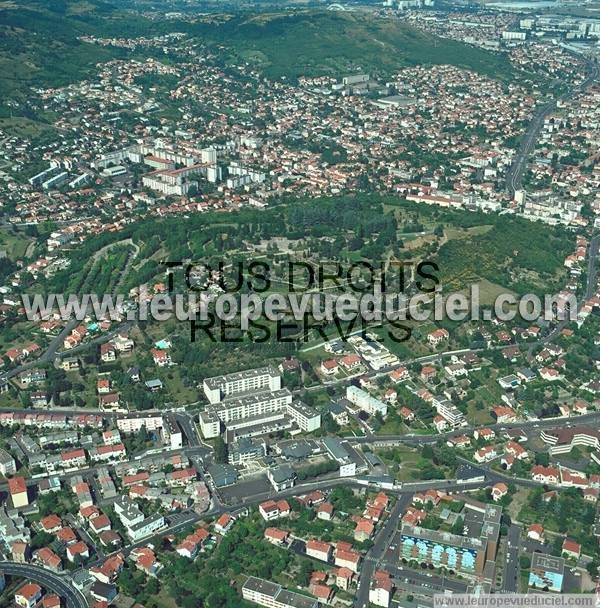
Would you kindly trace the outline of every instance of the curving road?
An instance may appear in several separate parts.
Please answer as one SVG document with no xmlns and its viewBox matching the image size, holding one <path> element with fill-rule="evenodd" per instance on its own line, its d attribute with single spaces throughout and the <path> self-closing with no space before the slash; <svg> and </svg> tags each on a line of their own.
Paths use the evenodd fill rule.
<svg viewBox="0 0 600 608">
<path fill-rule="evenodd" d="M 57 594 L 61 599 L 65 601 L 67 608 L 88 608 L 88 603 L 86 599 L 65 577 L 38 566 L 13 562 L 6 562 L 2 561 L 0 564 L 0 572 L 6 575 L 20 577 L 28 580 L 37 583 L 47 590 Z"/>
</svg>

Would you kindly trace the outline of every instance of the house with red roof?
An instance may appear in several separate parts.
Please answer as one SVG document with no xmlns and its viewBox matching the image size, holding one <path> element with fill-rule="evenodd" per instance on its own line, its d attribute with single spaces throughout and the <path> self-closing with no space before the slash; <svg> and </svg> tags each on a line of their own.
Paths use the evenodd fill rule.
<svg viewBox="0 0 600 608">
<path fill-rule="evenodd" d="M 443 342 L 449 340 L 449 333 L 446 329 L 442 328 L 438 328 L 427 335 L 427 339 L 428 343 L 434 347 L 438 346 Z"/>
<path fill-rule="evenodd" d="M 67 559 L 72 563 L 79 559 L 85 559 L 89 558 L 89 548 L 83 541 L 79 541 L 68 546 L 66 551 Z"/>
<path fill-rule="evenodd" d="M 543 542 L 544 540 L 544 529 L 542 525 L 538 523 L 534 523 L 529 526 L 527 533 L 527 537 L 531 539 L 536 541 Z"/>
<path fill-rule="evenodd" d="M 94 518 L 89 521 L 90 528 L 95 534 L 99 534 L 104 531 L 111 530 L 111 522 L 108 516 L 104 514 L 101 514 Z"/>
<path fill-rule="evenodd" d="M 159 367 L 163 367 L 170 366 L 172 363 L 170 355 L 168 350 L 152 349 L 151 352 L 154 364 Z"/>
<path fill-rule="evenodd" d="M 259 512 L 265 521 L 270 521 L 282 517 L 287 517 L 290 513 L 291 510 L 288 502 L 282 499 L 277 501 L 271 500 L 260 503 L 259 508 Z"/>
<path fill-rule="evenodd" d="M 400 367 L 390 372 L 389 376 L 393 383 L 398 383 L 403 382 L 409 379 L 410 375 L 408 371 L 405 367 Z"/>
<path fill-rule="evenodd" d="M 562 555 L 568 558 L 579 559 L 581 555 L 581 545 L 569 538 L 565 538 L 562 545 Z"/>
<path fill-rule="evenodd" d="M 324 584 L 315 583 L 310 585 L 309 591 L 312 595 L 316 597 L 319 603 L 328 604 L 332 603 L 334 594 L 334 590 L 330 587 Z"/>
<path fill-rule="evenodd" d="M 280 529 L 272 527 L 265 528 L 264 536 L 267 541 L 273 544 L 278 545 L 283 545 L 287 543 L 289 537 L 289 533 Z"/>
<path fill-rule="evenodd" d="M 61 604 L 61 600 L 59 596 L 55 594 L 46 594 L 42 599 L 41 608 L 60 608 Z"/>
<path fill-rule="evenodd" d="M 140 570 L 149 576 L 156 577 L 162 566 L 158 560 L 155 553 L 150 547 L 146 546 L 147 547 L 136 547 L 131 551 L 130 556 L 136 568 Z"/>
<path fill-rule="evenodd" d="M 354 573 L 358 573 L 361 561 L 361 554 L 349 548 L 341 548 L 339 542 L 336 547 L 335 558 L 335 565 L 341 568 L 346 568 Z"/>
<path fill-rule="evenodd" d="M 318 506 L 316 514 L 318 519 L 329 521 L 333 518 L 334 508 L 332 504 L 328 502 L 324 502 Z"/>
<path fill-rule="evenodd" d="M 112 584 L 116 580 L 124 565 L 125 561 L 124 556 L 120 553 L 110 556 L 99 566 L 92 566 L 89 570 L 90 574 L 97 580 L 106 584 Z"/>
<path fill-rule="evenodd" d="M 375 527 L 373 522 L 365 518 L 361 518 L 357 523 L 354 532 L 354 539 L 360 542 L 363 542 L 370 539 L 374 532 Z"/>
<path fill-rule="evenodd" d="M 62 563 L 60 557 L 49 548 L 47 547 L 42 547 L 33 553 L 32 557 L 32 561 L 37 564 L 54 572 L 58 572 L 62 570 Z"/>
<path fill-rule="evenodd" d="M 27 485 L 24 477 L 17 476 L 9 479 L 8 482 L 8 488 L 14 508 L 16 509 L 27 506 L 29 503 Z"/>
<path fill-rule="evenodd" d="M 36 583 L 26 583 L 16 591 L 14 597 L 15 603 L 22 608 L 31 608 L 42 598 L 42 588 Z"/>
<path fill-rule="evenodd" d="M 425 381 L 433 380 L 436 376 L 437 374 L 437 370 L 435 367 L 429 366 L 423 366 L 420 374 L 422 379 Z"/>
<path fill-rule="evenodd" d="M 336 586 L 342 590 L 347 591 L 350 587 L 353 582 L 355 577 L 355 573 L 350 569 L 346 567 L 339 567 L 336 572 Z"/>
<path fill-rule="evenodd" d="M 444 417 L 438 414 L 436 415 L 435 415 L 433 419 L 433 423 L 438 433 L 441 433 L 448 429 L 449 425 L 449 424 Z"/>
<path fill-rule="evenodd" d="M 558 468 L 550 466 L 534 465 L 530 472 L 532 479 L 541 483 L 548 484 L 558 484 L 560 477 L 560 473 Z"/>
<path fill-rule="evenodd" d="M 225 535 L 229 531 L 235 522 L 235 518 L 227 513 L 223 513 L 214 524 L 215 530 L 218 534 Z"/>
<path fill-rule="evenodd" d="M 386 608 L 389 608 L 392 594 L 394 586 L 390 574 L 385 571 L 375 571 L 370 583 L 369 592 L 369 603 Z"/>
<path fill-rule="evenodd" d="M 357 354 L 353 353 L 345 356 L 340 359 L 340 364 L 345 370 L 351 371 L 357 369 L 361 364 L 361 357 Z"/>
<path fill-rule="evenodd" d="M 328 562 L 333 551 L 332 546 L 328 543 L 316 540 L 310 540 L 306 542 L 306 554 L 309 556 L 322 561 Z"/>
<path fill-rule="evenodd" d="M 328 376 L 335 375 L 339 370 L 339 365 L 336 359 L 330 359 L 329 360 L 325 360 L 321 362 L 320 369 L 321 373 Z"/>
<path fill-rule="evenodd" d="M 176 548 L 177 553 L 182 556 L 193 560 L 201 550 L 204 544 L 210 537 L 210 535 L 206 529 L 202 528 L 198 528 L 191 534 L 186 537 Z"/>
<path fill-rule="evenodd" d="M 51 534 L 56 533 L 62 526 L 62 522 L 61 518 L 54 514 L 43 517 L 40 521 L 40 526 L 44 532 Z"/>
<path fill-rule="evenodd" d="M 492 409 L 492 413 L 498 423 L 502 423 L 517 422 L 517 416 L 515 412 L 511 407 L 505 406 L 497 406 Z"/>
<path fill-rule="evenodd" d="M 496 502 L 500 500 L 508 494 L 508 486 L 502 482 L 498 482 L 492 486 L 491 491 L 491 495 L 492 499 Z"/>
<path fill-rule="evenodd" d="M 474 460 L 479 463 L 487 462 L 497 457 L 497 453 L 494 447 L 489 445 L 481 448 L 476 451 L 473 456 Z"/>
<path fill-rule="evenodd" d="M 596 503 L 598 500 L 600 491 L 596 488 L 593 488 L 589 487 L 584 489 L 583 494 L 583 499 L 587 501 L 592 503 Z"/>
<path fill-rule="evenodd" d="M 401 406 L 403 407 L 399 408 L 398 412 L 401 418 L 407 422 L 411 422 L 415 420 L 415 415 L 414 411 L 409 408 L 405 406 Z"/>
<path fill-rule="evenodd" d="M 506 443 L 505 449 L 506 453 L 513 456 L 516 460 L 526 460 L 529 456 L 528 452 L 521 445 L 514 441 L 511 440 Z"/>
</svg>

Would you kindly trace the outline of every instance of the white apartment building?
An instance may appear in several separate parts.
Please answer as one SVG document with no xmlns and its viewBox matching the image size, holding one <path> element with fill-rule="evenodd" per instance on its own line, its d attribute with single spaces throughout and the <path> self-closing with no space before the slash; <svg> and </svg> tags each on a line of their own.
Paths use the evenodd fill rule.
<svg viewBox="0 0 600 608">
<path fill-rule="evenodd" d="M 387 404 L 372 396 L 364 390 L 354 386 L 348 386 L 346 393 L 346 398 L 352 403 L 371 415 L 380 414 L 384 417 L 387 415 Z"/>
<path fill-rule="evenodd" d="M 300 401 L 295 401 L 287 405 L 287 414 L 292 417 L 300 429 L 305 432 L 311 432 L 320 428 L 321 424 L 321 415 L 311 407 Z"/>
<path fill-rule="evenodd" d="M 272 391 L 262 392 L 237 398 L 233 398 L 211 406 L 207 406 L 206 410 L 200 414 L 199 418 L 201 430 L 206 439 L 220 435 L 221 422 L 230 428 L 243 428 L 247 426 L 251 426 L 280 417 L 288 405 L 292 404 L 292 393 L 287 389 L 279 389 Z"/>
<path fill-rule="evenodd" d="M 17 472 L 16 463 L 13 457 L 4 449 L 0 449 L 0 473 L 4 476 L 13 475 Z"/>
<path fill-rule="evenodd" d="M 128 534 L 130 538 L 134 542 L 151 535 L 164 528 L 166 524 L 165 523 L 164 516 L 160 514 L 156 514 L 149 517 L 127 529 Z"/>
<path fill-rule="evenodd" d="M 441 396 L 435 396 L 432 402 L 433 406 L 439 414 L 453 426 L 460 426 L 464 421 L 464 414 L 449 400 Z"/>
<path fill-rule="evenodd" d="M 248 392 L 265 391 L 278 391 L 281 387 L 281 375 L 274 367 L 268 366 L 261 368 L 253 369 L 205 379 L 203 383 L 203 389 L 207 398 L 211 404 L 216 404 L 228 397 Z"/>
<path fill-rule="evenodd" d="M 163 417 L 159 414 L 143 416 L 130 416 L 117 419 L 117 428 L 124 433 L 138 433 L 144 426 L 147 431 L 153 431 L 161 429 L 163 426 Z"/>
<path fill-rule="evenodd" d="M 182 432 L 179 424 L 173 415 L 168 415 L 165 419 L 165 423 L 163 428 L 163 432 L 165 436 L 165 440 L 168 441 L 172 450 L 179 449 L 183 447 L 183 441 Z"/>
<path fill-rule="evenodd" d="M 140 523 L 144 520 L 144 515 L 139 508 L 136 503 L 126 496 L 122 496 L 114 501 L 114 509 L 122 523 L 128 530 Z"/>
</svg>

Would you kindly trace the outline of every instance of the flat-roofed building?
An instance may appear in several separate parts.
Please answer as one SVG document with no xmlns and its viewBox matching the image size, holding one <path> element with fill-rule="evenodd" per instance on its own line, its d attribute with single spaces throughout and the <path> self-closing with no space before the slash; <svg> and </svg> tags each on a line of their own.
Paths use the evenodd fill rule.
<svg viewBox="0 0 600 608">
<path fill-rule="evenodd" d="M 281 375 L 274 367 L 268 366 L 266 367 L 241 371 L 225 375 L 208 378 L 203 381 L 203 388 L 206 396 L 211 404 L 218 403 L 228 397 L 249 392 L 264 391 L 278 391 L 281 387 Z"/>
<path fill-rule="evenodd" d="M 165 439 L 170 443 L 170 448 L 174 450 L 182 448 L 183 442 L 182 431 L 178 422 L 173 414 L 170 414 L 165 417 L 163 431 L 165 435 Z"/>
<path fill-rule="evenodd" d="M 161 429 L 163 426 L 163 418 L 161 414 L 147 414 L 145 415 L 141 415 L 127 416 L 117 419 L 117 427 L 121 432 L 128 433 L 138 433 L 144 426 L 147 431 L 153 431 Z"/>
<path fill-rule="evenodd" d="M 321 414 L 301 401 L 294 401 L 286 406 L 287 412 L 293 419 L 301 430 L 305 432 L 312 432 L 320 428 L 321 424 Z"/>
<path fill-rule="evenodd" d="M 580 446 L 590 447 L 595 450 L 600 449 L 600 431 L 586 426 L 579 426 L 567 428 L 563 427 L 550 429 L 541 429 L 540 438 L 551 446 L 549 450 L 551 454 L 558 454 L 567 453 L 571 451 L 573 447 Z"/>
<path fill-rule="evenodd" d="M 244 584 L 242 588 L 242 595 L 245 600 L 270 608 L 319 608 L 319 603 L 316 599 L 284 589 L 281 585 L 262 579 L 254 577 L 249 577 Z"/>
<path fill-rule="evenodd" d="M 346 398 L 352 403 L 368 413 L 368 414 L 373 415 L 379 414 L 384 417 L 387 415 L 387 404 L 372 396 L 364 390 L 354 386 L 348 386 L 346 392 Z"/>
<path fill-rule="evenodd" d="M 199 416 L 201 430 L 205 438 L 217 437 L 221 430 L 221 423 L 225 425 L 227 430 L 235 430 L 256 425 L 263 421 L 266 422 L 282 418 L 286 411 L 287 406 L 292 403 L 292 393 L 287 389 L 279 389 L 272 391 L 262 392 L 235 397 L 209 406 Z"/>
<path fill-rule="evenodd" d="M 531 564 L 528 582 L 530 589 L 560 593 L 562 590 L 564 575 L 564 568 L 565 562 L 564 558 L 556 557 L 543 553 L 533 552 L 531 560 Z"/>
<path fill-rule="evenodd" d="M 15 459 L 4 449 L 0 449 L 0 473 L 5 476 L 14 475 L 17 471 Z"/>
<path fill-rule="evenodd" d="M 445 532 L 439 532 L 403 523 L 401 530 L 401 537 L 399 545 L 400 558 L 409 562 L 414 561 L 437 567 L 443 567 L 465 575 L 482 576 L 486 561 L 486 547 L 487 543 L 485 538 L 475 538 L 460 536 Z"/>
</svg>

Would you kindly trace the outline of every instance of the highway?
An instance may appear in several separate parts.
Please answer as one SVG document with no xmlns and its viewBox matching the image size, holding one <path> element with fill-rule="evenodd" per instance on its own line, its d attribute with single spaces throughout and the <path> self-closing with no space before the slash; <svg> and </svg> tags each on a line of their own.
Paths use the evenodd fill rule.
<svg viewBox="0 0 600 608">
<path fill-rule="evenodd" d="M 36 582 L 45 589 L 58 595 L 66 604 L 66 608 L 88 608 L 88 603 L 85 597 L 73 586 L 65 575 L 54 573 L 42 567 L 26 564 L 2 561 L 0 564 L 0 571 L 6 575 L 17 577 L 21 577 L 25 580 Z"/>
</svg>

